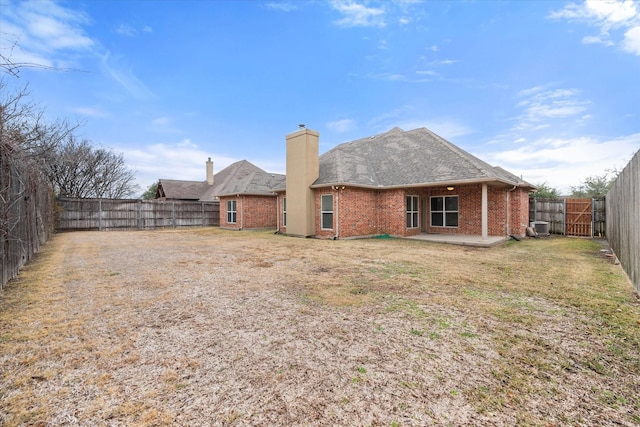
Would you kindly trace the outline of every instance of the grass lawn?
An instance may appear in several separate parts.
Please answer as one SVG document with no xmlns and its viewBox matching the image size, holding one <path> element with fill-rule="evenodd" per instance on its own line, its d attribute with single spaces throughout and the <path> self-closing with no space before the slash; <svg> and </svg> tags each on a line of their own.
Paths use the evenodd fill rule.
<svg viewBox="0 0 640 427">
<path fill-rule="evenodd" d="M 640 424 L 640 301 L 622 270 L 602 255 L 599 244 L 589 240 L 557 237 L 508 242 L 490 250 L 399 239 L 329 240 L 290 238 L 268 232 L 234 232 L 210 228 L 135 232 L 82 232 L 57 234 L 0 296 L 0 425 L 123 425 L 302 426 L 347 425 L 362 426 L 483 425 L 506 426 L 634 426 Z"/>
</svg>

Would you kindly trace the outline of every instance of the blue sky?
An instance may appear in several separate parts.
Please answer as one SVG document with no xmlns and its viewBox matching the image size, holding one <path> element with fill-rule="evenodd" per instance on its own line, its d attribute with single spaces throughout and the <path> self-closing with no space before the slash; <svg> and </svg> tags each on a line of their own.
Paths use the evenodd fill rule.
<svg viewBox="0 0 640 427">
<path fill-rule="evenodd" d="M 384 132 L 396 126 L 408 130 L 424 126 L 491 164 L 501 166 L 535 184 L 544 182 L 565 192 L 588 177 L 623 168 L 640 147 L 640 1 L 598 2 L 544 1 L 258 1 L 192 1 L 144 0 L 24 1 L 0 0 L 0 49 L 15 63 L 32 63 L 62 69 L 21 68 L 18 78 L 6 74 L 3 78 L 10 89 L 28 85 L 32 100 L 44 107 L 48 118 L 65 118 L 82 123 L 79 134 L 97 145 L 123 154 L 143 191 L 159 178 L 205 180 L 205 160 L 212 156 L 216 171 L 244 158 L 269 172 L 285 173 L 285 135 L 296 130 L 299 123 L 320 132 L 320 154 L 340 143 Z"/>
</svg>

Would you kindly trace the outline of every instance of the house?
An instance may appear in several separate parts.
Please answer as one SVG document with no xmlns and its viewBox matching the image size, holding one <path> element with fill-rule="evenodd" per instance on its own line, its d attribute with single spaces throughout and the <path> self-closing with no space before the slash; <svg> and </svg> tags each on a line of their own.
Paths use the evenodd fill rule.
<svg viewBox="0 0 640 427">
<path fill-rule="evenodd" d="M 249 175 L 256 173 L 266 173 L 260 168 L 245 160 L 239 161 L 229 166 L 218 173 L 214 174 L 212 161 L 209 157 L 206 163 L 206 180 L 198 181 L 159 179 L 155 199 L 166 200 L 211 201 L 219 201 L 218 195 L 222 188 L 242 180 Z"/>
<path fill-rule="evenodd" d="M 285 180 L 285 175 L 268 173 L 256 167 L 257 170 L 236 179 L 230 179 L 222 186 L 218 188 L 216 195 L 220 201 L 220 228 L 235 229 L 240 229 L 278 228 L 277 194 L 272 189 L 284 186 Z"/>
<path fill-rule="evenodd" d="M 214 175 L 212 159 L 207 160 L 207 179 L 203 181 L 159 180 L 157 197 L 169 200 L 220 201 L 220 227 L 230 229 L 248 229 L 271 228 L 286 235 L 335 239 L 386 235 L 406 237 L 427 233 L 452 234 L 490 237 L 524 236 L 528 223 L 528 194 L 535 187 L 502 168 L 492 166 L 424 128 L 407 131 L 397 128 L 381 134 L 341 144 L 319 156 L 319 133 L 304 127 L 286 136 L 286 175 L 269 173 L 245 160 L 233 164 Z"/>
<path fill-rule="evenodd" d="M 424 128 L 407 131 L 397 128 L 381 134 L 341 144 L 319 157 L 319 133 L 304 127 L 286 136 L 286 176 L 257 171 L 237 180 L 231 179 L 213 192 L 220 200 L 221 227 L 238 229 L 249 228 L 274 228 L 280 233 L 297 236 L 331 238 L 347 238 L 382 235 L 411 236 L 423 233 L 442 233 L 487 236 L 525 235 L 528 219 L 528 194 L 534 187 L 508 171 L 490 165 Z"/>
</svg>

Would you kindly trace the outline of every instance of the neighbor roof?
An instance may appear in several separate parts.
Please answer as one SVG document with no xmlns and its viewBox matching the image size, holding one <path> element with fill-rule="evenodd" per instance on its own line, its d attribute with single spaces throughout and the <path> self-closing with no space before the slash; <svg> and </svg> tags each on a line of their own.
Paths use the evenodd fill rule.
<svg viewBox="0 0 640 427">
<path fill-rule="evenodd" d="M 384 188 L 475 182 L 496 182 L 512 185 L 534 187 L 501 168 L 494 167 L 465 151 L 425 128 L 405 131 L 397 127 L 385 133 L 341 144 L 321 156 L 319 160 L 319 177 L 311 187 L 318 187 L 341 184 L 369 187 Z"/>
<path fill-rule="evenodd" d="M 168 199 L 187 200 L 199 200 L 202 195 L 209 187 L 206 181 L 194 181 L 176 180 L 160 179 L 158 192 L 164 197 Z"/>
<path fill-rule="evenodd" d="M 227 187 L 234 186 L 236 182 L 242 182 L 246 181 L 247 177 L 253 174 L 268 174 L 266 172 L 246 160 L 242 160 L 232 164 L 218 173 L 214 174 L 214 185 L 209 185 L 207 181 L 195 181 L 175 180 L 159 179 L 159 193 L 161 189 L 161 195 L 168 199 L 207 201 L 215 201 L 220 193 Z M 237 193 L 245 193 L 238 191 Z"/>
</svg>

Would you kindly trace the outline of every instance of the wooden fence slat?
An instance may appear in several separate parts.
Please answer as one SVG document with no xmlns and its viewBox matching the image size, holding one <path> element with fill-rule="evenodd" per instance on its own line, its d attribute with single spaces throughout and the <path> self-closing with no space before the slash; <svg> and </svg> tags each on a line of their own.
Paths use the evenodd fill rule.
<svg viewBox="0 0 640 427">
<path fill-rule="evenodd" d="M 56 223 L 56 230 L 125 229 L 144 229 L 174 227 L 210 226 L 219 226 L 219 202 L 181 201 L 132 200 L 127 199 L 58 199 L 59 214 Z"/>
<path fill-rule="evenodd" d="M 607 194 L 606 201 L 607 214 L 609 218 L 606 225 L 606 231 L 607 239 L 636 290 L 640 295 L 640 169 L 640 149 L 618 176 L 615 182 Z"/>
<path fill-rule="evenodd" d="M 549 229 L 550 233 L 587 237 L 597 236 L 602 237 L 606 235 L 606 204 L 604 198 L 590 199 L 561 198 L 553 199 L 544 199 L 530 198 L 530 222 L 544 221 L 549 223 Z"/>
</svg>

